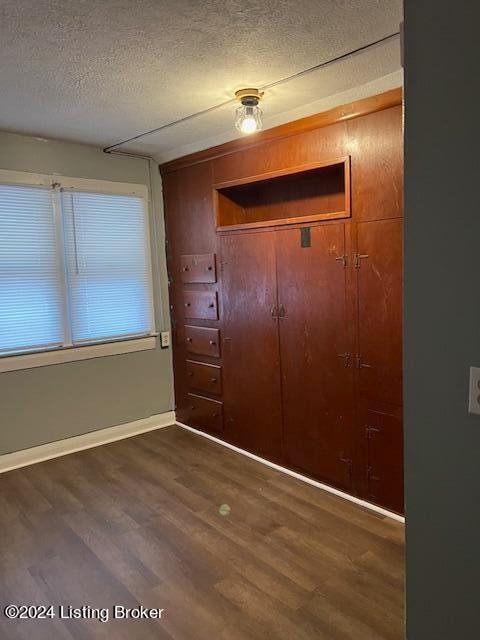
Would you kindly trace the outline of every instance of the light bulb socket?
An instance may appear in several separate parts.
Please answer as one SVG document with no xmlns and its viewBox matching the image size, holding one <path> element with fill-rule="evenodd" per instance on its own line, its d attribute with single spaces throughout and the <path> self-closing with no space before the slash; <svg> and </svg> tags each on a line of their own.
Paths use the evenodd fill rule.
<svg viewBox="0 0 480 640">
<path fill-rule="evenodd" d="M 262 98 L 264 94 L 257 89 L 251 88 L 247 88 L 245 89 L 241 89 L 235 92 L 235 96 L 237 100 L 241 102 L 245 106 L 257 106 L 259 102 Z"/>
<path fill-rule="evenodd" d="M 258 105 L 259 101 L 260 100 L 256 97 L 251 96 L 248 96 L 241 98 L 241 104 L 248 108 L 249 107 L 253 107 Z"/>
</svg>

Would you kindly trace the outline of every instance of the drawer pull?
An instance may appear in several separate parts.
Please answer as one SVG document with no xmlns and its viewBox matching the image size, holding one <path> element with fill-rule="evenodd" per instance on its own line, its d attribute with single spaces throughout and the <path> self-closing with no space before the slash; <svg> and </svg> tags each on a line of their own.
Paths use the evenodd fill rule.
<svg viewBox="0 0 480 640">
<path fill-rule="evenodd" d="M 190 409 L 193 410 L 197 409 L 196 408 L 196 406 L 195 405 L 191 405 Z"/>
<path fill-rule="evenodd" d="M 191 305 L 191 303 L 190 302 L 186 302 L 185 305 L 185 307 L 190 307 Z"/>
<path fill-rule="evenodd" d="M 213 377 L 209 380 L 213 383 L 216 383 L 217 382 L 217 378 Z"/>
<path fill-rule="evenodd" d="M 209 344 L 212 346 L 216 345 L 216 342 L 212 340 L 211 341 L 210 339 Z"/>
<path fill-rule="evenodd" d="M 187 337 L 186 340 L 186 341 L 190 343 L 192 342 L 192 338 L 191 337 Z"/>
<path fill-rule="evenodd" d="M 209 308 L 214 308 L 215 304 L 214 303 L 210 303 L 209 306 Z"/>
<path fill-rule="evenodd" d="M 188 266 L 184 266 L 183 269 L 184 272 L 188 272 L 189 271 L 189 267 Z"/>
<path fill-rule="evenodd" d="M 219 417 L 219 413 L 213 413 L 212 416 L 213 418 L 217 418 Z"/>
<path fill-rule="evenodd" d="M 188 376 L 193 377 L 194 373 L 193 375 L 193 372 L 189 371 L 187 374 Z"/>
<path fill-rule="evenodd" d="M 207 268 L 208 271 L 212 271 L 213 270 L 213 266 L 211 265 L 210 264 Z"/>
</svg>

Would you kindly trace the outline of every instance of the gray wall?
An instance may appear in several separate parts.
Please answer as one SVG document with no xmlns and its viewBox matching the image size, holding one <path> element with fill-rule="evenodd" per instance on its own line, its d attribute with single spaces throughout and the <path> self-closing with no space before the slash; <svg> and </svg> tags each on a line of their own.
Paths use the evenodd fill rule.
<svg viewBox="0 0 480 640">
<path fill-rule="evenodd" d="M 162 350 L 158 348 L 153 350 L 4 373 L 0 373 L 0 454 L 6 453 L 173 410 L 173 379 L 170 349 Z M 0 169 L 62 174 L 68 176 L 152 185 L 153 199 L 152 227 L 155 294 L 157 330 L 169 328 L 168 296 L 164 247 L 164 232 L 160 177 L 156 166 L 144 159 L 104 154 L 101 150 L 91 147 L 0 132 Z"/>
<path fill-rule="evenodd" d="M 467 640 L 480 637 L 480 416 L 470 416 L 467 411 L 469 365 L 480 366 L 480 251 L 479 72 L 478 3 L 463 1 L 452 3 L 445 0 L 407 0 L 405 24 L 406 116 L 406 232 L 405 355 L 407 554 L 407 640 Z"/>
</svg>

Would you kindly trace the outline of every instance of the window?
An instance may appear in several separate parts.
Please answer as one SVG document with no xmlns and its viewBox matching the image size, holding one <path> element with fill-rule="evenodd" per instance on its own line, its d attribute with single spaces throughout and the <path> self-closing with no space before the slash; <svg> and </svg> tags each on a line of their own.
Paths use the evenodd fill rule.
<svg viewBox="0 0 480 640">
<path fill-rule="evenodd" d="M 27 174 L 9 183 L 7 172 L 0 172 L 0 286 L 0 355 L 14 355 L 144 337 L 154 335 L 152 288 L 148 221 L 145 187 L 78 180 L 30 176 L 30 185 Z"/>
<path fill-rule="evenodd" d="M 61 282 L 51 193 L 46 188 L 5 185 L 0 186 L 0 354 L 62 346 L 63 340 L 61 305 Z"/>
</svg>

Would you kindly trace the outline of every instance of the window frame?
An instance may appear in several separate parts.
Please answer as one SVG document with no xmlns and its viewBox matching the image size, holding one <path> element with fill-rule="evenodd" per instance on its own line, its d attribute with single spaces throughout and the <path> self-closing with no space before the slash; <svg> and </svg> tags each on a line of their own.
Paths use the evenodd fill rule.
<svg viewBox="0 0 480 640">
<path fill-rule="evenodd" d="M 103 180 L 71 177 L 58 174 L 43 174 L 0 169 L 0 184 L 6 184 L 35 187 L 39 186 L 51 188 L 52 192 L 53 211 L 55 222 L 56 245 L 57 255 L 61 260 L 62 312 L 64 329 L 68 330 L 65 336 L 63 345 L 59 347 L 38 349 L 33 348 L 20 352 L 0 355 L 0 373 L 4 372 L 120 354 L 157 348 L 158 333 L 156 329 L 154 283 L 153 271 L 151 222 L 149 190 L 146 184 L 125 183 Z M 69 324 L 67 320 L 68 306 L 68 287 L 66 279 L 64 244 L 62 233 L 61 194 L 62 190 L 69 191 L 118 195 L 130 195 L 141 197 L 144 205 L 146 224 L 145 247 L 148 271 L 148 290 L 150 306 L 151 333 L 142 336 L 122 337 L 94 340 L 80 344 L 72 344 Z"/>
</svg>

